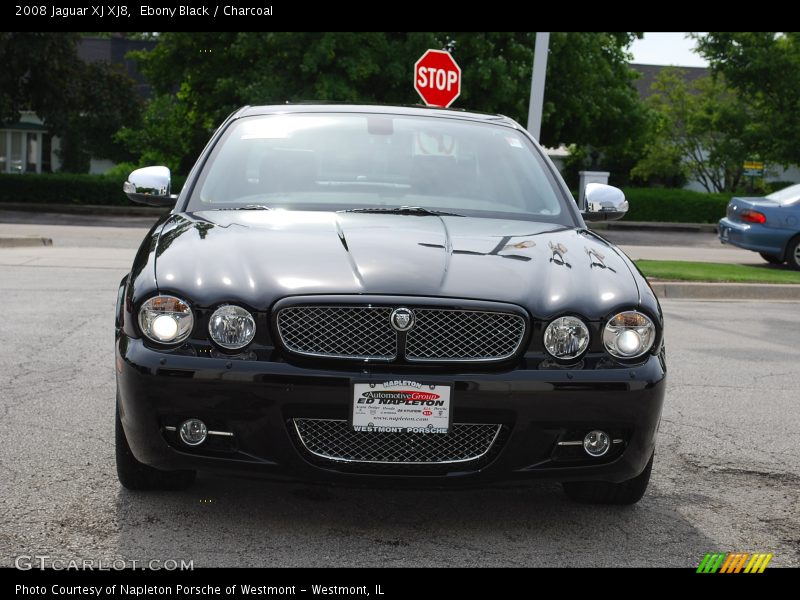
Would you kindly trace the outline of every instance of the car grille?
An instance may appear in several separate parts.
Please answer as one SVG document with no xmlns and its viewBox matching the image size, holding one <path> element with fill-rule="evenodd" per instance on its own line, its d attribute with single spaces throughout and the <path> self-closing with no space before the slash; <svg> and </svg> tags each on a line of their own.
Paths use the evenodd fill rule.
<svg viewBox="0 0 800 600">
<path fill-rule="evenodd" d="M 498 437 L 502 428 L 501 424 L 482 424 L 458 423 L 451 425 L 447 434 L 364 432 L 353 431 L 346 420 L 295 418 L 292 423 L 302 448 L 316 458 L 335 462 L 410 465 L 428 465 L 477 461 L 487 455 Z"/>
<path fill-rule="evenodd" d="M 504 359 L 515 354 L 522 340 L 525 330 L 525 322 L 520 316 L 507 313 L 476 311 L 432 309 L 415 310 L 416 323 L 414 327 L 407 335 L 405 356 L 408 360 L 431 361 Z"/>
<path fill-rule="evenodd" d="M 310 356 L 355 359 L 373 359 L 391 361 L 400 357 L 412 362 L 431 362 L 466 361 L 489 362 L 510 358 L 517 353 L 525 336 L 526 322 L 522 316 L 510 312 L 433 308 L 413 308 L 415 323 L 409 332 L 396 332 L 389 320 L 394 307 L 328 306 L 291 306 L 279 310 L 277 317 L 278 333 L 285 348 L 293 353 Z M 404 336 L 405 352 L 400 356 L 401 340 Z"/>
</svg>

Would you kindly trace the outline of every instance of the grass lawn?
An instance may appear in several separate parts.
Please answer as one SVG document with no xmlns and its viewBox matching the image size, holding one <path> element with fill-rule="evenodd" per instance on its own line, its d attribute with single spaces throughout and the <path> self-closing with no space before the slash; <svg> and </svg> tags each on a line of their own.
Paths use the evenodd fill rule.
<svg viewBox="0 0 800 600">
<path fill-rule="evenodd" d="M 800 271 L 793 271 L 785 267 L 763 266 L 747 266 L 731 264 L 678 261 L 665 261 L 639 260 L 635 263 L 649 279 L 697 281 L 755 283 L 800 284 Z"/>
</svg>

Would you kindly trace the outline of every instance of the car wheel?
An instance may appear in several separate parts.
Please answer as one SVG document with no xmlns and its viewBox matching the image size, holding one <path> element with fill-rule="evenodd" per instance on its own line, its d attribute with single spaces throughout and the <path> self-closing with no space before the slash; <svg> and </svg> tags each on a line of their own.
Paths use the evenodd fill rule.
<svg viewBox="0 0 800 600">
<path fill-rule="evenodd" d="M 763 253 L 759 253 L 762 258 L 769 264 L 779 265 L 783 263 L 783 260 L 773 255 Z"/>
<path fill-rule="evenodd" d="M 120 420 L 118 406 L 116 412 L 115 434 L 116 462 L 118 478 L 121 484 L 126 488 L 132 490 L 182 490 L 191 486 L 195 480 L 196 472 L 191 470 L 171 471 L 159 470 L 139 462 L 133 454 L 129 446 Z"/>
<path fill-rule="evenodd" d="M 620 483 L 593 481 L 563 482 L 563 487 L 566 494 L 571 500 L 582 503 L 627 505 L 634 504 L 642 498 L 648 486 L 653 464 L 653 455 L 642 473 L 636 477 Z"/>
<path fill-rule="evenodd" d="M 787 247 L 786 256 L 786 263 L 793 269 L 800 270 L 800 235 L 790 240 L 790 241 Z"/>
</svg>

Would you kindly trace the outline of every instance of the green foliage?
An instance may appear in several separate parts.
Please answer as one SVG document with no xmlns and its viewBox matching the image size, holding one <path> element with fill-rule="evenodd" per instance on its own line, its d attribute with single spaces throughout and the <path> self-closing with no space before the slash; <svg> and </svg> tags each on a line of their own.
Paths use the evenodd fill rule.
<svg viewBox="0 0 800 600">
<path fill-rule="evenodd" d="M 578 172 L 582 170 L 601 170 L 611 172 L 610 183 L 614 185 L 628 185 L 630 172 L 642 154 L 653 116 L 652 112 L 639 98 L 632 83 L 639 75 L 627 65 L 630 58 L 627 48 L 633 40 L 642 34 L 619 32 L 615 33 L 551 33 L 551 55 L 548 64 L 548 79 L 545 100 L 542 140 L 549 146 L 557 146 L 561 143 L 571 144 L 571 153 L 566 162 L 566 179 L 571 186 L 578 186 Z"/>
<path fill-rule="evenodd" d="M 133 82 L 119 65 L 99 63 L 82 65 L 79 78 L 73 85 L 74 98 L 72 104 L 53 114 L 44 114 L 45 122 L 52 132 L 61 137 L 60 159 L 62 172 L 83 173 L 88 172 L 90 157 L 106 158 L 116 162 L 129 160 L 133 156 L 114 136 L 119 128 L 124 124 L 135 126 L 140 122 L 141 102 L 133 91 Z"/>
<path fill-rule="evenodd" d="M 0 202 L 58 203 L 73 204 L 125 205 L 130 203 L 122 191 L 122 184 L 126 179 L 94 175 L 58 173 L 37 175 L 32 174 L 20 175 L 0 174 Z"/>
<path fill-rule="evenodd" d="M 150 52 L 133 53 L 158 95 L 146 113 L 143 126 L 126 130 L 119 136 L 138 157 L 153 152 L 159 160 L 186 173 L 212 131 L 230 112 L 243 105 L 311 101 L 334 101 L 391 104 L 418 104 L 420 100 L 413 88 L 413 65 L 427 48 L 449 49 L 462 68 L 462 93 L 453 106 L 506 115 L 526 123 L 535 33 L 500 33 L 266 32 L 190 33 L 174 32 L 159 34 L 159 44 Z M 601 149 L 626 144 L 643 130 L 644 113 L 631 82 L 636 75 L 628 66 L 626 48 L 635 35 L 627 33 L 578 33 L 551 33 L 542 140 L 548 146 L 564 143 L 590 144 Z M 173 142 L 165 143 L 163 131 L 174 132 Z"/>
<path fill-rule="evenodd" d="M 133 83 L 120 66 L 103 63 L 87 64 L 79 60 L 77 52 L 78 35 L 70 33 L 0 33 L 0 100 L 0 121 L 18 122 L 20 110 L 33 110 L 42 120 L 51 133 L 61 138 L 61 170 L 68 172 L 88 172 L 90 156 L 117 161 L 130 159 L 132 155 L 112 137 L 122 125 L 137 126 L 139 122 L 140 102 L 134 91 Z"/>
<path fill-rule="evenodd" d="M 654 177 L 666 179 L 684 176 L 696 178 L 708 191 L 718 192 L 736 189 L 742 177 L 744 160 L 752 156 L 752 119 L 746 107 L 735 93 L 726 86 L 722 78 L 702 78 L 688 84 L 680 69 L 664 69 L 653 84 L 654 93 L 648 100 L 657 116 L 652 125 L 650 141 L 645 145 L 643 157 L 631 172 L 634 176 L 643 179 Z"/>
<path fill-rule="evenodd" d="M 753 148 L 762 158 L 782 164 L 800 164 L 800 57 L 800 32 L 712 32 L 702 36 L 694 36 L 698 41 L 698 50 L 709 62 L 714 73 L 723 77 L 747 105 L 753 116 Z"/>
<path fill-rule="evenodd" d="M 765 195 L 781 190 L 792 185 L 794 185 L 798 182 L 788 181 L 772 181 L 764 183 L 765 190 Z"/>
<path fill-rule="evenodd" d="M 0 112 L 0 122 L 18 122 L 20 111 L 30 109 L 41 115 L 54 113 L 72 100 L 73 82 L 79 75 L 81 64 L 75 49 L 80 36 L 75 33 L 26 33 L 0 32 Z"/>
<path fill-rule="evenodd" d="M 131 162 L 122 162 L 116 164 L 104 173 L 104 177 L 117 179 L 125 181 L 131 172 L 146 165 L 139 164 Z"/>
<path fill-rule="evenodd" d="M 706 223 L 715 223 L 725 215 L 727 203 L 733 195 L 729 193 L 705 193 L 688 190 L 667 188 L 623 188 L 630 207 L 624 221 L 665 222 Z"/>
<path fill-rule="evenodd" d="M 40 204 L 116 205 L 130 205 L 131 203 L 121 189 L 127 177 L 80 174 L 57 173 L 36 175 L 32 174 L 18 175 L 0 174 L 0 202 L 24 202 Z M 172 180 L 172 192 L 178 194 L 186 178 L 175 176 Z"/>
<path fill-rule="evenodd" d="M 644 130 L 646 115 L 633 84 L 638 74 L 627 65 L 630 58 L 627 48 L 637 35 L 623 32 L 611 33 L 553 33 L 551 35 L 543 115 L 542 141 L 549 146 L 574 143 L 600 149 L 622 144 Z M 529 73 L 523 79 L 524 85 L 530 86 Z M 529 93 L 524 93 L 526 113 Z"/>
<path fill-rule="evenodd" d="M 116 140 L 133 150 L 139 158 L 138 163 L 142 165 L 165 165 L 175 172 L 187 173 L 196 159 L 197 148 L 202 148 L 207 136 L 202 129 L 194 128 L 186 106 L 170 95 L 159 95 L 150 102 L 142 115 L 142 124 L 141 128 L 123 127 L 116 135 Z"/>
</svg>

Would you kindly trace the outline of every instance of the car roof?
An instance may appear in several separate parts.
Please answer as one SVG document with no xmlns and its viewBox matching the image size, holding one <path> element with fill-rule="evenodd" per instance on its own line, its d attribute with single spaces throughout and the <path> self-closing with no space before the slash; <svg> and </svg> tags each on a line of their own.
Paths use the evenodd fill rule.
<svg viewBox="0 0 800 600">
<path fill-rule="evenodd" d="M 244 106 L 237 111 L 231 116 L 235 118 L 274 114 L 301 113 L 364 113 L 435 117 L 495 123 L 521 129 L 520 125 L 508 117 L 498 114 L 491 114 L 433 107 L 398 105 L 325 103 L 287 103 L 278 105 Z"/>
</svg>

